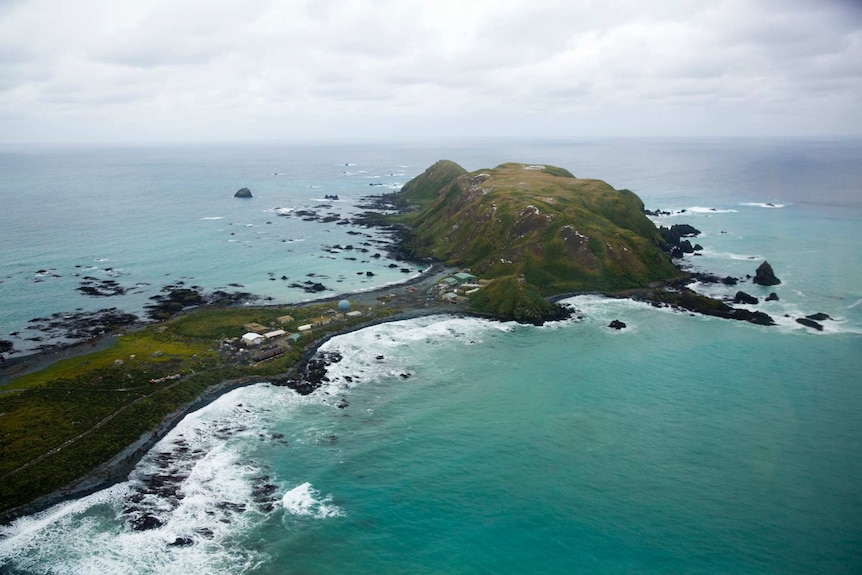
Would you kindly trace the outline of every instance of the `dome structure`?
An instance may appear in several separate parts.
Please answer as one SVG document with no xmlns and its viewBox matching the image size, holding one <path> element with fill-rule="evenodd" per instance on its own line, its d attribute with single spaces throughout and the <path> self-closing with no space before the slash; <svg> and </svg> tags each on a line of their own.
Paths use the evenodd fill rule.
<svg viewBox="0 0 862 575">
<path fill-rule="evenodd" d="M 350 310 L 350 305 L 349 301 L 345 300 L 341 300 L 338 304 L 338 310 L 341 312 L 346 312 Z"/>
</svg>

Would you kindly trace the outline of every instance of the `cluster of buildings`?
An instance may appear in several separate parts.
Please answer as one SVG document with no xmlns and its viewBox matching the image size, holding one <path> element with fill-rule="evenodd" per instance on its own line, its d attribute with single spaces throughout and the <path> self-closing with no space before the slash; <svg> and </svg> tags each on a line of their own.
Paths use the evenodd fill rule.
<svg viewBox="0 0 862 575">
<path fill-rule="evenodd" d="M 223 353 L 235 355 L 237 360 L 244 360 L 249 359 L 254 362 L 262 361 L 283 354 L 305 334 L 315 328 L 322 327 L 340 319 L 356 317 L 363 315 L 361 311 L 350 311 L 350 305 L 345 299 L 338 303 L 338 310 L 329 310 L 330 314 L 311 319 L 307 323 L 297 326 L 294 331 L 289 332 L 281 328 L 275 328 L 257 323 L 250 323 L 243 326 L 245 332 L 242 336 L 224 339 L 220 347 Z M 286 315 L 276 318 L 276 324 L 284 326 L 295 323 L 293 316 Z"/>
<path fill-rule="evenodd" d="M 435 286 L 438 298 L 454 303 L 458 303 L 476 292 L 489 282 L 486 280 L 481 280 L 469 272 L 461 271 L 447 277 L 442 280 Z"/>
</svg>

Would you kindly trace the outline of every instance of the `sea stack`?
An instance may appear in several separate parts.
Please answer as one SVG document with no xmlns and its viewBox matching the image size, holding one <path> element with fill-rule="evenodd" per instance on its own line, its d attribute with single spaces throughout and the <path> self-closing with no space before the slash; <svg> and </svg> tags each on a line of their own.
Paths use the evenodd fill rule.
<svg viewBox="0 0 862 575">
<path fill-rule="evenodd" d="M 776 277 L 770 264 L 765 260 L 757 269 L 753 282 L 756 284 L 766 286 L 778 285 L 782 282 Z"/>
<path fill-rule="evenodd" d="M 253 198 L 252 194 L 248 188 L 242 187 L 244 188 L 239 189 L 234 195 L 234 197 L 239 198 Z"/>
</svg>

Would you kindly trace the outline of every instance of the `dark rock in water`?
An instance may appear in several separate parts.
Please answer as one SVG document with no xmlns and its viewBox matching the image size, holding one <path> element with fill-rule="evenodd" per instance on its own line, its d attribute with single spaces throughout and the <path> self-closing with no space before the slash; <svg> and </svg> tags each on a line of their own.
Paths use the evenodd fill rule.
<svg viewBox="0 0 862 575">
<path fill-rule="evenodd" d="M 733 303 L 740 304 L 747 304 L 754 305 L 759 303 L 758 298 L 750 295 L 743 291 L 738 291 L 733 299 Z"/>
<path fill-rule="evenodd" d="M 627 326 L 625 323 L 619 320 L 615 319 L 615 320 L 611 321 L 608 327 L 614 329 L 620 330 L 626 328 Z"/>
<path fill-rule="evenodd" d="M 696 243 L 693 247 L 694 251 L 703 251 L 703 249 L 704 249 L 702 245 L 698 243 Z"/>
<path fill-rule="evenodd" d="M 658 217 L 661 216 L 668 216 L 672 215 L 670 211 L 663 210 L 659 209 L 653 210 L 644 209 L 644 214 L 648 216 Z"/>
<path fill-rule="evenodd" d="M 150 514 L 146 514 L 131 521 L 131 527 L 137 531 L 144 531 L 154 529 L 162 526 L 163 522 L 157 518 Z"/>
<path fill-rule="evenodd" d="M 323 197 L 327 200 L 335 200 L 335 201 L 339 200 L 339 196 L 336 194 L 327 194 Z"/>
<path fill-rule="evenodd" d="M 285 382 L 287 386 L 302 395 L 307 395 L 311 393 L 321 386 L 323 382 L 330 381 L 326 375 L 326 367 L 334 363 L 338 363 L 342 359 L 342 355 L 337 352 L 319 352 L 307 362 L 301 371 L 299 380 L 289 380 Z"/>
<path fill-rule="evenodd" d="M 194 543 L 193 539 L 189 537 L 177 537 L 173 542 L 168 544 L 168 546 L 181 546 L 181 547 L 193 545 Z"/>
<path fill-rule="evenodd" d="M 731 286 L 733 285 L 737 285 L 738 281 L 737 278 L 735 278 L 731 276 L 727 276 L 720 281 L 725 285 Z"/>
<path fill-rule="evenodd" d="M 832 318 L 827 314 L 820 312 L 805 316 L 808 319 L 816 321 L 832 320 Z"/>
<path fill-rule="evenodd" d="M 239 189 L 234 195 L 234 197 L 239 198 L 253 198 L 252 194 L 248 188 L 242 187 L 244 188 Z"/>
<path fill-rule="evenodd" d="M 767 301 L 779 301 L 779 297 L 775 292 L 771 292 L 765 299 Z"/>
<path fill-rule="evenodd" d="M 659 233 L 668 245 L 674 246 L 679 244 L 682 238 L 689 237 L 694 237 L 700 234 L 701 232 L 692 226 L 685 224 L 675 224 L 668 228 L 663 226 L 659 228 Z"/>
<path fill-rule="evenodd" d="M 687 240 L 682 240 L 679 244 L 679 249 L 683 251 L 685 253 L 694 253 L 694 248 L 689 240 L 685 239 Z"/>
<path fill-rule="evenodd" d="M 774 274 L 772 267 L 768 262 L 764 261 L 757 269 L 753 281 L 755 284 L 767 286 L 777 285 L 781 283 L 781 282 Z"/>
<path fill-rule="evenodd" d="M 796 322 L 808 327 L 815 329 L 818 331 L 823 331 L 823 326 L 816 321 L 806 317 L 804 318 L 796 318 Z"/>
<path fill-rule="evenodd" d="M 775 325 L 774 320 L 767 314 L 763 312 L 735 308 L 729 318 L 749 322 L 757 325 L 770 326 Z"/>
</svg>

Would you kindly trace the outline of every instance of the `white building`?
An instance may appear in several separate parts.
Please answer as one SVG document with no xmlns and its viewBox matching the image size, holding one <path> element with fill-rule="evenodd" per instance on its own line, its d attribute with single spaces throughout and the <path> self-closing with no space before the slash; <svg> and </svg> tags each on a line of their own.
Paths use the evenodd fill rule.
<svg viewBox="0 0 862 575">
<path fill-rule="evenodd" d="M 247 345 L 257 346 L 262 344 L 264 340 L 264 336 L 254 332 L 248 332 L 242 336 L 242 341 Z"/>
</svg>

